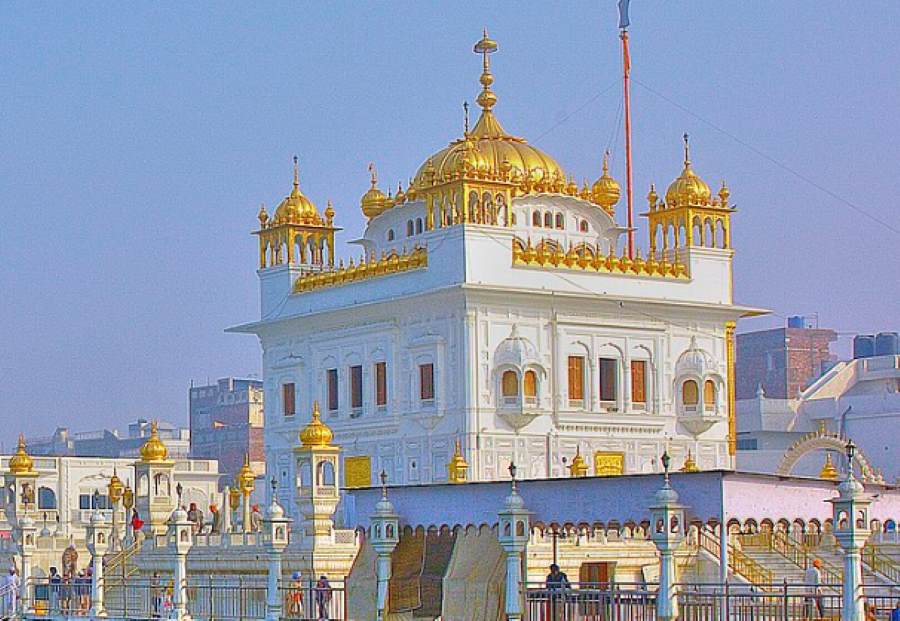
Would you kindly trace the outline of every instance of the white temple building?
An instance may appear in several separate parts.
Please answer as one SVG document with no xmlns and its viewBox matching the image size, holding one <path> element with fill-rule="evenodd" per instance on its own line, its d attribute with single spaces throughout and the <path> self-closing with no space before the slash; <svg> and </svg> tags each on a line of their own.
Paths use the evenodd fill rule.
<svg viewBox="0 0 900 621">
<path fill-rule="evenodd" d="M 336 209 L 329 204 L 323 213 L 301 192 L 296 162 L 292 190 L 271 215 L 263 207 L 259 214 L 260 318 L 230 331 L 257 334 L 263 350 L 267 468 L 278 476 L 279 498 L 289 498 L 297 478 L 291 450 L 316 403 L 343 450 L 346 487 L 372 486 L 382 470 L 397 484 L 502 479 L 513 460 L 524 478 L 660 472 L 659 456 L 667 446 L 676 468 L 733 469 L 735 450 L 733 382 L 735 321 L 761 311 L 735 304 L 732 297 L 731 205 L 725 184 L 716 195 L 692 169 L 685 135 L 683 168 L 662 197 L 651 186 L 646 215 L 652 232 L 647 251 L 626 248 L 627 229 L 616 222 L 616 208 L 621 192 L 605 161 L 594 185 L 579 187 L 553 157 L 504 130 L 496 115 L 489 56 L 498 46 L 486 34 L 474 49 L 483 56 L 481 114 L 475 126 L 424 160 L 407 187 L 392 195 L 380 191 L 374 168 L 360 207 L 368 218 L 359 258 L 338 261 L 334 244 Z"/>
</svg>

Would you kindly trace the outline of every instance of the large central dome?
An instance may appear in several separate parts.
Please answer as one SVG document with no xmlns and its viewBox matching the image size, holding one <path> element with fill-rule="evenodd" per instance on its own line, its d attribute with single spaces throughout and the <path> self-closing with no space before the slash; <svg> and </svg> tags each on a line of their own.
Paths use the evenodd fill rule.
<svg viewBox="0 0 900 621">
<path fill-rule="evenodd" d="M 554 158 L 520 138 L 506 132 L 492 111 L 497 99 L 490 87 L 494 79 L 489 69 L 488 54 L 497 51 L 497 43 L 490 39 L 485 31 L 483 38 L 475 45 L 475 52 L 482 54 L 484 58 L 484 69 L 480 79 L 483 89 L 477 100 L 482 109 L 481 116 L 472 130 L 466 132 L 464 138 L 451 142 L 448 146 L 427 158 L 417 172 L 414 181 L 415 185 L 430 185 L 448 180 L 464 172 L 468 174 L 487 178 L 500 175 L 514 182 L 524 182 L 538 190 L 552 191 L 566 185 L 566 175 Z"/>
</svg>

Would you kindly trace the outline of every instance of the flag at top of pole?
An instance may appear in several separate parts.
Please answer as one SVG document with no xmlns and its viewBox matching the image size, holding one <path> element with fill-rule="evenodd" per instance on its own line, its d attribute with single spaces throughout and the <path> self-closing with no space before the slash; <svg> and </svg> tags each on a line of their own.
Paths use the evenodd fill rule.
<svg viewBox="0 0 900 621">
<path fill-rule="evenodd" d="M 618 0 L 619 20 L 619 29 L 623 30 L 627 29 L 630 24 L 628 13 L 629 5 L 630 0 Z"/>
</svg>

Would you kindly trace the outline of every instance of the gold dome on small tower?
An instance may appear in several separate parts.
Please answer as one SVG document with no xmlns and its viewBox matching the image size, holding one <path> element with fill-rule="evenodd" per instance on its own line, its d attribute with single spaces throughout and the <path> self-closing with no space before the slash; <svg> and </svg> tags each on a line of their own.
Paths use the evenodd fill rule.
<svg viewBox="0 0 900 621">
<path fill-rule="evenodd" d="M 666 192 L 665 199 L 669 207 L 688 205 L 706 205 L 710 203 L 711 191 L 708 185 L 692 170 L 689 155 L 689 149 L 688 134 L 684 133 L 683 137 L 684 143 L 684 167 L 680 176 L 671 183 Z"/>
<path fill-rule="evenodd" d="M 17 475 L 33 473 L 33 461 L 26 451 L 26 446 L 24 434 L 19 434 L 17 452 L 9 459 L 9 472 Z"/>
<path fill-rule="evenodd" d="M 118 476 L 115 467 L 114 472 L 108 484 L 108 496 L 111 502 L 114 504 L 118 503 L 122 498 L 125 490 L 125 486 Z"/>
<path fill-rule="evenodd" d="M 242 494 L 249 496 L 254 490 L 256 477 L 250 466 L 249 459 L 249 455 L 245 454 L 244 462 L 241 468 L 235 476 L 236 487 L 240 490 Z"/>
<path fill-rule="evenodd" d="M 580 452 L 580 447 L 577 447 L 575 456 L 573 458 L 571 463 L 568 467 L 571 477 L 575 478 L 586 477 L 588 473 L 588 467 Z"/>
<path fill-rule="evenodd" d="M 462 454 L 460 441 L 457 438 L 454 453 L 448 465 L 448 480 L 452 483 L 465 483 L 467 480 L 467 471 L 469 467 Z"/>
<path fill-rule="evenodd" d="M 829 480 L 836 481 L 839 477 L 839 473 L 832 460 L 830 451 L 826 455 L 826 459 L 819 474 L 819 478 Z"/>
<path fill-rule="evenodd" d="M 140 449 L 141 461 L 147 463 L 157 463 L 167 461 L 168 455 L 168 449 L 160 438 L 158 431 L 158 424 L 155 420 L 151 422 L 151 433 L 149 438 Z"/>
<path fill-rule="evenodd" d="M 621 197 L 621 189 L 619 183 L 609 175 L 608 158 L 609 160 L 609 151 L 605 151 L 603 159 L 602 170 L 602 176 L 596 180 L 592 186 L 591 195 L 593 202 L 599 205 L 606 211 L 612 215 L 614 206 Z"/>
<path fill-rule="evenodd" d="M 310 448 L 330 446 L 333 439 L 333 433 L 330 428 L 321 421 L 321 417 L 319 409 L 318 401 L 314 401 L 313 406 L 312 419 L 300 433 L 299 438 L 304 448 Z"/>
<path fill-rule="evenodd" d="M 377 172 L 374 163 L 370 163 L 368 167 L 371 177 L 371 188 L 361 197 L 361 209 L 363 213 L 367 218 L 372 219 L 387 210 L 390 206 L 387 201 L 387 197 L 377 186 Z"/>
<path fill-rule="evenodd" d="M 274 214 L 274 223 L 279 224 L 289 223 L 298 224 L 322 224 L 322 219 L 316 207 L 299 189 L 299 169 L 298 158 L 294 156 L 293 188 L 291 192 L 279 205 Z"/>
<path fill-rule="evenodd" d="M 684 463 L 680 470 L 682 472 L 699 472 L 700 469 L 693 457 L 692 452 L 688 450 Z"/>
</svg>

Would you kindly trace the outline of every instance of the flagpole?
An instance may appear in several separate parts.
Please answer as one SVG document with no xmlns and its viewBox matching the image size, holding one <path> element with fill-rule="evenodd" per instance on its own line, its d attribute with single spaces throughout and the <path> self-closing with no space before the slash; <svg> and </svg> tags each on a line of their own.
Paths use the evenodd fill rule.
<svg viewBox="0 0 900 621">
<path fill-rule="evenodd" d="M 630 58 L 628 44 L 628 33 L 626 28 L 622 26 L 620 37 L 622 41 L 623 57 L 624 110 L 625 138 L 626 164 L 627 220 L 627 254 L 630 259 L 634 259 L 634 231 L 633 208 L 632 162 L 631 139 L 630 88 Z"/>
</svg>

